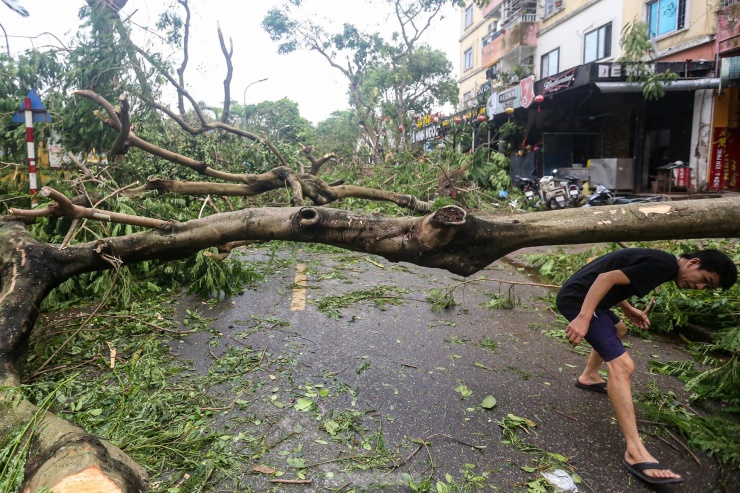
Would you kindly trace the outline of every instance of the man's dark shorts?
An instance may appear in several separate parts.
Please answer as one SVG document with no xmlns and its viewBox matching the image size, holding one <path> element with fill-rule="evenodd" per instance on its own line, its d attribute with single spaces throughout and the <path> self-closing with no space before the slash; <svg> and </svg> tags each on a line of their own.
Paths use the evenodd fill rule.
<svg viewBox="0 0 740 493">
<path fill-rule="evenodd" d="M 620 322 L 620 318 L 611 311 L 607 309 L 597 309 L 590 323 L 585 339 L 602 358 L 606 362 L 612 361 L 626 352 L 624 347 L 617 334 L 616 324 Z M 576 318 L 580 311 L 580 307 L 562 306 L 558 306 L 558 309 L 563 316 L 570 321 Z"/>
</svg>

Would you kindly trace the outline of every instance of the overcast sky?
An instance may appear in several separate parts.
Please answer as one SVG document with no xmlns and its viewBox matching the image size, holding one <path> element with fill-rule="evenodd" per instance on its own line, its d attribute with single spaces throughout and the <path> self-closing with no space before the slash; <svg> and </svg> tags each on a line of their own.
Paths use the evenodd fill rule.
<svg viewBox="0 0 740 493">
<path fill-rule="evenodd" d="M 226 69 L 215 28 L 219 22 L 226 39 L 232 38 L 234 48 L 233 62 L 234 70 L 231 88 L 232 99 L 249 104 L 286 97 L 298 103 L 302 116 L 315 123 L 329 116 L 332 111 L 347 108 L 346 80 L 318 54 L 303 51 L 289 55 L 277 55 L 276 46 L 259 25 L 270 7 L 281 5 L 283 0 L 190 0 L 192 15 L 190 57 L 185 79 L 194 99 L 206 101 L 209 105 L 220 106 L 223 99 L 223 85 Z M 19 0 L 30 13 L 30 17 L 22 18 L 0 3 L 0 21 L 8 35 L 11 54 L 16 54 L 30 47 L 59 46 L 59 42 L 45 32 L 51 33 L 66 44 L 79 26 L 77 14 L 85 0 Z M 384 0 L 304 0 L 303 12 L 338 30 L 344 22 L 350 22 L 365 30 L 388 32 L 388 26 L 395 26 L 395 19 Z M 443 20 L 437 20 L 425 40 L 434 48 L 444 51 L 453 64 L 453 76 L 457 79 L 459 68 L 459 11 L 448 6 Z M 123 12 L 137 25 L 154 29 L 159 11 L 168 1 L 130 0 Z M 267 81 L 251 85 L 245 94 L 246 85 L 263 78 Z M 141 29 L 136 35 L 139 41 L 145 32 Z"/>
</svg>

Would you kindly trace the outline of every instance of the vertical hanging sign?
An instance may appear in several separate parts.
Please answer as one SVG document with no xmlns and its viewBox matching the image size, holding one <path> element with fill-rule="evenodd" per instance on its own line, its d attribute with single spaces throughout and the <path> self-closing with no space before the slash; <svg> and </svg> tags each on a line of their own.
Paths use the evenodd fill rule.
<svg viewBox="0 0 740 493">
<path fill-rule="evenodd" d="M 33 122 L 50 122 L 51 120 L 40 98 L 35 90 L 31 89 L 22 104 L 20 109 L 16 112 L 13 118 L 13 122 L 20 123 L 25 122 L 26 130 L 27 155 L 29 171 L 29 183 L 30 193 L 32 197 L 32 205 L 36 207 L 37 201 L 35 194 L 37 190 L 35 145 L 34 141 L 33 126 Z"/>
</svg>

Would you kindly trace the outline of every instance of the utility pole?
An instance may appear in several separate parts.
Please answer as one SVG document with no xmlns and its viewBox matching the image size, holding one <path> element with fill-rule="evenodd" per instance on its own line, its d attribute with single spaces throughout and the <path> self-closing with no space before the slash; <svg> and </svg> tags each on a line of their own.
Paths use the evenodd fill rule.
<svg viewBox="0 0 740 493">
<path fill-rule="evenodd" d="M 47 111 L 35 89 L 31 89 L 28 94 L 24 99 L 20 109 L 15 114 L 13 118 L 13 122 L 20 123 L 25 123 L 26 129 L 27 155 L 29 174 L 29 189 L 31 197 L 32 207 L 36 207 L 38 203 L 38 199 L 35 195 L 37 190 L 35 146 L 33 128 L 33 122 L 51 122 L 51 119 Z"/>
</svg>

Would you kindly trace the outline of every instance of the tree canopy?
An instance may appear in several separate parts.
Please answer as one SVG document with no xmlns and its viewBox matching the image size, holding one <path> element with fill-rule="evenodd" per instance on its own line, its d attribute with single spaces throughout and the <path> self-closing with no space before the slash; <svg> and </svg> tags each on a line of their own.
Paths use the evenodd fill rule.
<svg viewBox="0 0 740 493">
<path fill-rule="evenodd" d="M 379 32 L 364 32 L 351 24 L 344 24 L 340 30 L 331 31 L 310 19 L 300 19 L 301 1 L 286 2 L 282 7 L 270 9 L 261 25 L 274 41 L 278 42 L 277 52 L 283 54 L 304 50 L 318 52 L 330 66 L 341 72 L 347 81 L 349 102 L 357 114 L 372 155 L 378 158 L 387 150 L 398 149 L 403 143 L 403 124 L 411 120 L 411 112 L 418 108 L 427 109 L 426 104 L 457 102 L 457 92 L 451 74 L 452 66 L 442 53 L 422 44 L 422 38 L 446 4 L 461 5 L 457 0 L 427 0 L 422 2 L 403 0 L 387 0 L 386 2 L 393 11 L 395 20 L 392 33 L 385 35 Z"/>
<path fill-rule="evenodd" d="M 300 115 L 298 104 L 287 98 L 283 98 L 277 101 L 265 101 L 252 105 L 247 105 L 245 112 L 248 130 L 258 133 L 265 132 L 270 134 L 271 138 L 278 142 L 283 141 L 306 144 L 313 141 L 313 129 L 311 123 Z"/>
</svg>

